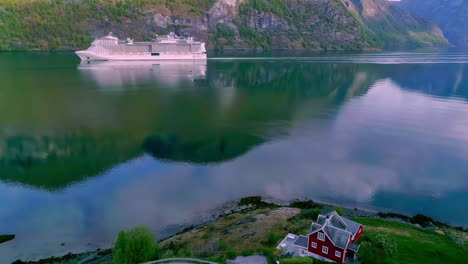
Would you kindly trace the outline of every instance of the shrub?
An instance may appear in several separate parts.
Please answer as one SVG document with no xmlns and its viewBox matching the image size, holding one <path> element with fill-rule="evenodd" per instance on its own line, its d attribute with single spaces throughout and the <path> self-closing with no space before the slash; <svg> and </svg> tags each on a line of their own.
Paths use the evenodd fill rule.
<svg viewBox="0 0 468 264">
<path fill-rule="evenodd" d="M 148 228 L 144 227 L 136 227 L 128 231 L 121 231 L 118 236 L 113 252 L 114 252 L 113 262 L 117 264 L 134 264 L 138 263 L 152 260 L 158 258 L 161 252 L 161 251 L 157 244 L 155 244 L 155 236 Z"/>
<path fill-rule="evenodd" d="M 298 257 L 296 258 L 286 258 L 281 260 L 280 263 L 283 264 L 312 264 L 315 262 L 313 258 L 309 257 Z"/>
<path fill-rule="evenodd" d="M 417 214 L 410 219 L 411 223 L 416 224 L 418 224 L 422 226 L 422 227 L 426 227 L 430 226 L 433 221 L 432 218 L 429 217 L 421 214 Z"/>
<path fill-rule="evenodd" d="M 250 197 L 246 197 L 241 199 L 239 203 L 239 206 L 250 205 L 256 205 L 261 203 L 262 201 L 262 197 L 260 196 L 252 196 Z"/>
<path fill-rule="evenodd" d="M 387 213 L 379 212 L 378 215 L 379 217 L 386 218 L 399 218 L 407 221 L 410 220 L 410 217 L 407 216 L 402 214 L 396 213 Z"/>
<path fill-rule="evenodd" d="M 365 236 L 363 240 L 365 240 L 361 244 L 360 253 L 362 260 L 362 264 L 380 264 L 380 263 L 384 264 L 389 263 L 385 260 L 389 257 L 393 256 L 396 252 L 397 247 L 395 238 L 390 235 L 385 233 L 381 233 L 374 236 Z"/>
<path fill-rule="evenodd" d="M 247 250 L 243 250 L 241 253 L 242 256 L 249 256 L 254 254 L 255 253 L 257 252 L 253 249 L 246 249 Z"/>
<path fill-rule="evenodd" d="M 344 211 L 343 208 L 336 206 L 335 208 L 334 206 L 334 210 L 339 214 L 337 215 L 343 216 L 344 215 Z"/>
<path fill-rule="evenodd" d="M 0 235 L 0 243 L 3 243 L 14 239 L 15 237 L 15 235 Z"/>
<path fill-rule="evenodd" d="M 250 197 L 246 197 L 241 199 L 238 204 L 239 206 L 252 205 L 257 208 L 266 208 L 264 207 L 272 208 L 277 207 L 279 206 L 273 203 L 269 203 L 262 201 L 262 197 L 260 196 L 252 196 Z"/>
<path fill-rule="evenodd" d="M 395 238 L 388 234 L 377 234 L 375 237 L 373 242 L 377 248 L 382 249 L 386 256 L 391 256 L 395 254 L 396 252 L 397 247 Z"/>
<path fill-rule="evenodd" d="M 263 248 L 259 250 L 260 253 L 266 257 L 268 264 L 275 264 L 276 261 L 278 257 L 278 255 L 274 253 L 276 253 L 276 250 L 269 248 Z"/>
<path fill-rule="evenodd" d="M 299 201 L 301 200 L 293 200 L 295 201 L 291 202 L 289 206 L 291 207 L 303 209 L 318 208 L 322 208 L 322 205 L 318 204 L 311 200 Z"/>
<path fill-rule="evenodd" d="M 320 213 L 321 213 L 321 210 L 317 208 L 315 209 L 305 209 L 301 211 L 301 216 L 307 219 L 311 219 L 315 221 Z"/>
<path fill-rule="evenodd" d="M 234 259 L 237 257 L 237 253 L 234 251 L 231 250 L 227 252 L 226 255 L 227 259 L 233 260 Z"/>
<path fill-rule="evenodd" d="M 272 246 L 276 245 L 280 237 L 277 233 L 273 232 L 268 232 L 266 240 L 262 243 L 266 246 Z"/>
<path fill-rule="evenodd" d="M 166 252 L 170 251 L 171 252 L 175 255 L 179 255 L 180 252 L 184 251 L 184 255 L 186 255 L 188 243 L 186 242 L 177 242 L 171 241 L 170 243 L 165 245 L 162 250 L 162 251 Z"/>
<path fill-rule="evenodd" d="M 430 227 L 432 224 L 440 228 L 450 228 L 450 225 L 447 224 L 442 222 L 436 221 L 429 217 L 422 214 L 417 214 L 410 219 L 411 223 L 420 225 L 423 227 Z"/>
</svg>

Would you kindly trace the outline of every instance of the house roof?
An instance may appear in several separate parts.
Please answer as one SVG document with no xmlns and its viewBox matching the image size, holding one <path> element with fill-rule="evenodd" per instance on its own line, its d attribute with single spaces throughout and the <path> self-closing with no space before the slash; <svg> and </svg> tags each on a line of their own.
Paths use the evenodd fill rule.
<svg viewBox="0 0 468 264">
<path fill-rule="evenodd" d="M 360 245 L 356 243 L 351 243 L 349 246 L 349 250 L 351 250 L 355 252 L 358 252 Z"/>
<path fill-rule="evenodd" d="M 348 241 L 351 236 L 351 235 L 348 231 L 341 229 L 335 227 L 330 225 L 326 225 L 323 229 L 324 231 L 329 237 L 337 247 L 345 249 Z"/>
<path fill-rule="evenodd" d="M 322 225 L 326 222 L 327 216 L 323 215 L 319 215 L 317 219 L 317 224 Z"/>
<path fill-rule="evenodd" d="M 294 242 L 294 246 L 295 245 L 302 247 L 307 248 L 308 241 L 308 237 L 304 236 L 300 235 L 302 236 L 298 236 L 297 240 Z"/>
<path fill-rule="evenodd" d="M 339 216 L 339 214 L 335 211 L 333 211 L 325 215 L 329 220 L 330 218 L 330 223 L 334 226 L 341 229 L 346 229 L 346 224 L 343 220 L 341 216 Z"/>
<path fill-rule="evenodd" d="M 311 227 L 310 232 L 313 233 L 318 230 L 321 229 L 322 225 L 316 223 L 312 223 Z"/>
<path fill-rule="evenodd" d="M 358 223 L 347 218 L 343 217 L 340 218 L 346 223 L 346 230 L 350 232 L 354 235 L 356 234 L 359 229 L 361 225 L 361 224 Z"/>
<path fill-rule="evenodd" d="M 294 245 L 298 237 L 299 236 L 289 233 L 280 243 L 276 248 L 280 250 L 283 250 L 287 252 L 293 253 L 296 249 L 296 245 Z M 306 243 L 307 245 L 307 242 Z"/>
<path fill-rule="evenodd" d="M 345 249 L 350 238 L 359 230 L 360 224 L 346 218 L 339 216 L 335 210 L 327 214 L 318 216 L 316 223 L 312 223 L 310 233 L 314 233 L 322 229 L 337 247 Z"/>
</svg>

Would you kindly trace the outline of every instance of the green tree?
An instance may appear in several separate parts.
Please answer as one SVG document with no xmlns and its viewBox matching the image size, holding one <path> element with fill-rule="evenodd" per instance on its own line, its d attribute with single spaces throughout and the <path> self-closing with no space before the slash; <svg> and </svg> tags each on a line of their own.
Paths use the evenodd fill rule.
<svg viewBox="0 0 468 264">
<path fill-rule="evenodd" d="M 159 256 L 161 251 L 159 247 L 155 242 L 155 236 L 152 231 L 145 227 L 136 227 L 128 231 L 121 231 L 118 236 L 115 246 L 114 251 L 114 255 L 113 260 L 115 264 L 134 264 L 152 260 L 157 259 Z"/>
</svg>

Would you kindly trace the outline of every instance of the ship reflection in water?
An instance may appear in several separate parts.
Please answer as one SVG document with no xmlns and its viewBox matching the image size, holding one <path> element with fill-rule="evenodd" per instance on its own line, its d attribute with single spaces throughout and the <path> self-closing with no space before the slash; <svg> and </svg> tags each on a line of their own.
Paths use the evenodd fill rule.
<svg viewBox="0 0 468 264">
<path fill-rule="evenodd" d="M 127 85 L 132 85 L 143 84 L 148 81 L 155 81 L 168 86 L 177 86 L 184 82 L 192 82 L 198 79 L 206 79 L 207 64 L 206 60 L 196 60 L 192 61 L 82 61 L 77 68 L 84 74 L 92 77 L 98 84 L 101 88 L 114 90 L 119 87 Z"/>
</svg>

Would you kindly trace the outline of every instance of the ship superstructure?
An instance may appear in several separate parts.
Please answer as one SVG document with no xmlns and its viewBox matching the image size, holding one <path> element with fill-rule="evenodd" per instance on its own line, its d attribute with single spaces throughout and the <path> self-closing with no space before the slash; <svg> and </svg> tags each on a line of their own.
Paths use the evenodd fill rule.
<svg viewBox="0 0 468 264">
<path fill-rule="evenodd" d="M 88 50 L 78 51 L 76 53 L 81 59 L 86 61 L 99 60 L 183 60 L 206 59 L 206 51 L 204 42 L 195 41 L 192 37 L 186 38 L 179 37 L 173 33 L 162 36 L 157 36 L 155 40 L 148 42 L 135 42 L 131 39 L 121 40 L 113 36 L 111 32 L 108 36 L 94 40 Z"/>
</svg>

